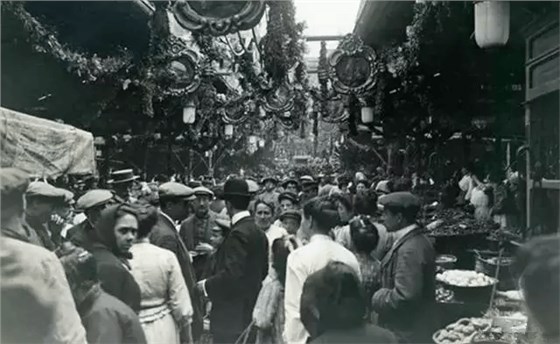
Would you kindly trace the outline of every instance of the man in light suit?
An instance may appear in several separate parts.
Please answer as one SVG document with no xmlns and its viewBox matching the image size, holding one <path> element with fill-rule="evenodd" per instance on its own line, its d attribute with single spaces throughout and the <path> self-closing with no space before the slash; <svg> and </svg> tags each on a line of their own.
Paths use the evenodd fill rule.
<svg viewBox="0 0 560 344">
<path fill-rule="evenodd" d="M 214 343 L 234 343 L 250 323 L 253 309 L 260 289 L 262 280 L 266 277 L 268 270 L 268 243 L 265 233 L 257 228 L 253 218 L 247 210 L 250 200 L 247 181 L 238 179 L 230 179 L 224 186 L 224 196 L 228 213 L 231 219 L 231 229 L 216 254 L 215 264 L 208 278 L 199 282 L 199 287 L 202 291 L 212 302 L 212 308 L 210 316 L 211 331 Z"/>
</svg>

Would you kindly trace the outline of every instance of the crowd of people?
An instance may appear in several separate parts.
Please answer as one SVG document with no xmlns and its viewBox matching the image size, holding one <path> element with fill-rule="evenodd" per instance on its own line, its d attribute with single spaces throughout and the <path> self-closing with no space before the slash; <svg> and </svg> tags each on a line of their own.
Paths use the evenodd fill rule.
<svg viewBox="0 0 560 344">
<path fill-rule="evenodd" d="M 232 175 L 219 185 L 210 179 L 184 182 L 165 177 L 148 182 L 139 180 L 132 170 L 114 171 L 106 188 L 72 191 L 41 181 L 32 181 L 23 171 L 4 167 L 0 172 L 1 200 L 1 241 L 2 341 L 9 343 L 202 343 L 210 332 L 213 343 L 428 343 L 437 327 L 435 312 L 435 250 L 424 229 L 417 221 L 423 202 L 414 192 L 418 185 L 434 183 L 430 178 L 391 178 L 381 172 L 368 180 L 362 172 L 351 179 L 328 176 L 268 176 L 258 180 Z M 558 341 L 558 312 L 560 249 L 558 236 L 539 238 L 520 251 L 517 266 L 527 305 L 541 331 L 543 344 Z M 476 193 L 476 179 L 466 172 L 455 184 L 456 198 L 472 201 Z"/>
</svg>

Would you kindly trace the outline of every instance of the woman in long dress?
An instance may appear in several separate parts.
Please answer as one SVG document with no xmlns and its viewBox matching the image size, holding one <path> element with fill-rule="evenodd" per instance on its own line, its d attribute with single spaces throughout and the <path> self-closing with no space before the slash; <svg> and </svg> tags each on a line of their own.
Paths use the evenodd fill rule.
<svg viewBox="0 0 560 344">
<path fill-rule="evenodd" d="M 139 222 L 138 239 L 131 249 L 134 258 L 130 261 L 132 268 L 132 273 L 140 288 L 141 294 L 141 309 L 139 315 L 140 321 L 146 336 L 147 343 L 158 344 L 162 343 L 171 344 L 192 343 L 191 325 L 193 313 L 192 303 L 176 257 L 172 252 L 153 245 L 149 243 L 148 236 L 157 219 L 157 212 L 155 208 L 146 204 L 140 205 L 136 204 L 139 215 Z"/>
</svg>

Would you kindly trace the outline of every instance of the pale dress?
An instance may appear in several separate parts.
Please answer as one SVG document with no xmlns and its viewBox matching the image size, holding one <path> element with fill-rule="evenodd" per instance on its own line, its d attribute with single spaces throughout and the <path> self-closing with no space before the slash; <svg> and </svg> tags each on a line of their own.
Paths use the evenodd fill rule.
<svg viewBox="0 0 560 344">
<path fill-rule="evenodd" d="M 193 309 L 188 290 L 184 281 L 178 261 L 174 253 L 151 244 L 146 240 L 135 245 L 130 249 L 134 259 L 130 260 L 133 275 L 141 290 L 141 310 L 139 314 L 140 321 L 148 344 L 157 344 L 164 343 L 169 344 L 180 343 L 180 325 L 192 323 Z"/>
</svg>

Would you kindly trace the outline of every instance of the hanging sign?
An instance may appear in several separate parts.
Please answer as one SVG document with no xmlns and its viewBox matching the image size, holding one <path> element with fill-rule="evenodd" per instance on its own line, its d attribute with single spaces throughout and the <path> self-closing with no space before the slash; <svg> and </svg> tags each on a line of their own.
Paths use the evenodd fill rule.
<svg viewBox="0 0 560 344">
<path fill-rule="evenodd" d="M 238 32 L 239 31 L 251 29 L 259 23 L 265 11 L 266 6 L 264 0 L 224 1 L 206 0 L 200 1 L 178 0 L 173 7 L 173 13 L 178 23 L 184 28 L 190 31 L 200 32 L 204 34 L 209 34 L 213 36 L 220 36 Z"/>
</svg>

